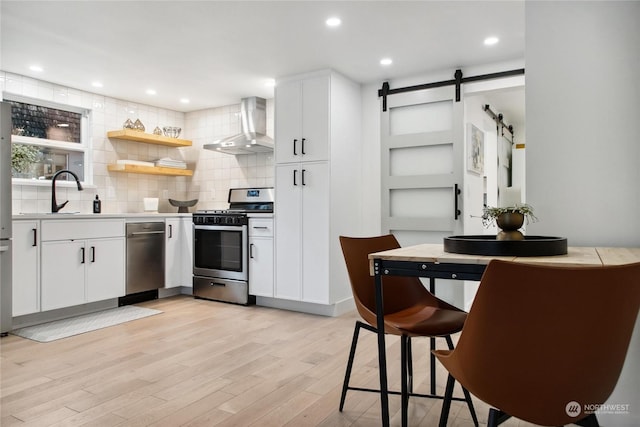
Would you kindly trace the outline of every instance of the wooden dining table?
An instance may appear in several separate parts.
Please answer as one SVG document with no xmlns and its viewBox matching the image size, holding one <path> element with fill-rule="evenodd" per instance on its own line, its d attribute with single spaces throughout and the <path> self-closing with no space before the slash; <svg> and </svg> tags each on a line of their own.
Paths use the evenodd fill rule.
<svg viewBox="0 0 640 427">
<path fill-rule="evenodd" d="M 382 283 L 384 276 L 408 276 L 429 278 L 430 292 L 435 293 L 435 279 L 445 279 L 479 281 L 490 261 L 496 259 L 533 264 L 571 267 L 580 266 L 598 267 L 628 264 L 640 262 L 640 248 L 596 247 L 568 247 L 565 255 L 527 257 L 471 255 L 445 252 L 443 244 L 421 244 L 369 254 L 371 275 L 375 276 L 378 350 L 382 425 L 385 427 L 389 426 L 389 412 L 384 325 L 384 297 L 382 293 Z M 431 377 L 431 397 L 441 397 L 436 395 L 435 370 L 435 358 L 431 355 L 430 371 Z M 435 338 L 431 338 L 431 350 L 435 349 Z M 406 425 L 405 419 L 402 425 Z"/>
</svg>

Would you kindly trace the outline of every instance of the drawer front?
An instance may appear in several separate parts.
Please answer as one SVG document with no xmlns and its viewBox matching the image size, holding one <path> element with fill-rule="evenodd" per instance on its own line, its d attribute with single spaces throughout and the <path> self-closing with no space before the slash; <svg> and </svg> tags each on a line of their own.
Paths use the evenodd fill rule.
<svg viewBox="0 0 640 427">
<path fill-rule="evenodd" d="M 250 218 L 249 223 L 249 236 L 262 237 L 268 237 L 273 236 L 273 219 L 269 218 L 264 218 L 258 219 Z"/>
<path fill-rule="evenodd" d="M 193 276 L 193 295 L 198 298 L 208 299 L 245 305 L 249 304 L 248 282 L 239 281 L 215 278 L 210 278 L 199 276 Z"/>
<path fill-rule="evenodd" d="M 41 241 L 70 240 L 111 237 L 120 237 L 125 236 L 125 223 L 124 219 L 103 220 L 81 219 L 71 219 L 67 220 L 42 220 Z"/>
</svg>

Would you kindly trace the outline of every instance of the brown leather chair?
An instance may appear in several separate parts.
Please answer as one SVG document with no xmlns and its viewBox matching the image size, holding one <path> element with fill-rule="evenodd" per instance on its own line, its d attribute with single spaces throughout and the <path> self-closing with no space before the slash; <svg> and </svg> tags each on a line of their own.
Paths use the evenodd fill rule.
<svg viewBox="0 0 640 427">
<path fill-rule="evenodd" d="M 402 412 L 403 426 L 406 422 L 409 396 L 435 397 L 443 397 L 413 393 L 413 375 L 411 349 L 411 337 L 445 337 L 449 348 L 454 348 L 450 335 L 459 332 L 463 327 L 467 314 L 463 311 L 439 299 L 427 290 L 419 279 L 414 277 L 387 276 L 383 281 L 385 333 L 401 336 L 402 381 L 403 389 L 401 393 L 390 390 L 389 394 L 402 394 Z M 375 294 L 375 279 L 370 273 L 368 254 L 401 247 L 393 235 L 384 235 L 375 237 L 357 238 L 340 236 L 340 241 L 347 268 L 356 307 L 360 315 L 366 323 L 358 321 L 356 323 L 341 396 L 340 411 L 343 410 L 347 390 L 380 392 L 376 390 L 349 386 L 349 382 L 355 354 L 359 332 L 361 328 L 377 333 L 376 325 Z M 464 389 L 465 399 L 454 398 L 454 400 L 466 400 L 476 427 L 478 423 L 469 393 Z"/>
<path fill-rule="evenodd" d="M 447 384 L 441 417 L 440 426 L 446 425 L 454 379 L 478 398 L 491 405 L 487 426 L 496 426 L 511 416 L 539 425 L 556 426 L 574 423 L 583 426 L 599 426 L 596 417 L 589 409 L 606 401 L 615 387 L 623 365 L 640 304 L 640 263 L 608 267 L 557 267 L 516 263 L 494 260 L 487 267 L 455 350 L 435 350 L 435 354 L 450 374 Z"/>
</svg>

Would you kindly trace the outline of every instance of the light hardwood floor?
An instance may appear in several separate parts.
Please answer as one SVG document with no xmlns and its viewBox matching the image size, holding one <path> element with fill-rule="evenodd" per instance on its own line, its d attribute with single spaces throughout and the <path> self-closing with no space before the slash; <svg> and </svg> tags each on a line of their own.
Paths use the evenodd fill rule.
<svg viewBox="0 0 640 427">
<path fill-rule="evenodd" d="M 254 306 L 245 307 L 179 296 L 143 303 L 139 305 L 162 310 L 162 314 L 49 343 L 39 343 L 11 335 L 0 340 L 1 426 L 261 426 L 378 426 L 380 410 L 378 394 L 353 391 L 348 392 L 344 412 L 338 412 L 340 392 L 357 312 L 331 318 Z M 352 377 L 352 386 L 377 387 L 378 375 L 375 335 L 362 330 Z M 409 402 L 410 426 L 436 426 L 439 419 L 441 400 L 413 398 Z M 416 392 L 426 393 L 428 381 L 428 339 L 413 339 Z M 395 337 L 388 337 L 389 386 L 399 390 L 399 340 Z M 452 406 L 449 426 L 473 426 L 467 407 L 456 401 Z M 390 396 L 391 425 L 400 426 L 399 397 Z M 486 423 L 488 407 L 474 398 L 480 421 Z M 447 377 L 441 367 L 438 373 L 438 383 L 441 393 Z M 510 419 L 504 426 L 521 427 L 532 425 Z M 445 347 L 444 340 L 438 340 L 438 347 Z"/>
</svg>

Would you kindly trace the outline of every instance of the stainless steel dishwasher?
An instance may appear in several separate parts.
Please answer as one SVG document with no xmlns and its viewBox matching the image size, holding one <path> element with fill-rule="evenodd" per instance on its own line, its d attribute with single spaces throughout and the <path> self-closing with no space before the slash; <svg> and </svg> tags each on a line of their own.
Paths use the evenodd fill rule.
<svg viewBox="0 0 640 427">
<path fill-rule="evenodd" d="M 130 223 L 126 224 L 126 295 L 136 294 L 147 291 L 152 291 L 164 287 L 165 277 L 165 222 L 145 222 L 141 223 Z"/>
</svg>

